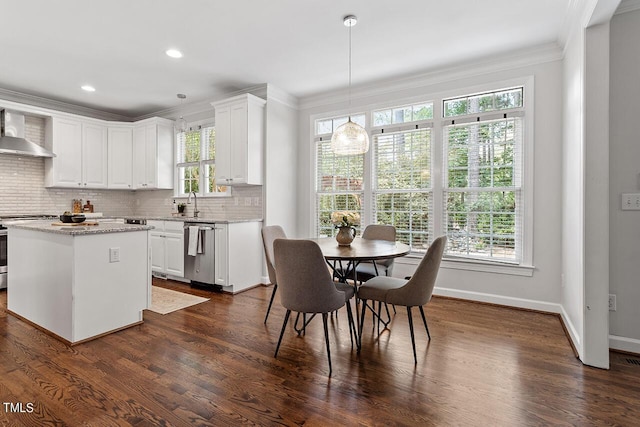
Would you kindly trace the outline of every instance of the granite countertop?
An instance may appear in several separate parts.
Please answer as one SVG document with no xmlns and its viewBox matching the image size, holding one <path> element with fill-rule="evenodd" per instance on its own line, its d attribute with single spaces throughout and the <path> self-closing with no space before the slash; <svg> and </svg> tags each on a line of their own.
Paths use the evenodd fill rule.
<svg viewBox="0 0 640 427">
<path fill-rule="evenodd" d="M 187 216 L 166 216 L 162 217 L 150 216 L 124 216 L 125 219 L 157 220 L 158 221 L 178 221 L 194 223 L 230 223 L 253 222 L 260 222 L 264 221 L 260 218 L 238 219 L 222 218 L 204 217 L 200 217 L 196 218 Z"/>
<path fill-rule="evenodd" d="M 52 220 L 47 221 L 21 221 L 9 222 L 5 224 L 9 229 L 14 228 L 60 234 L 73 235 L 81 235 L 98 234 L 122 232 L 142 231 L 152 229 L 155 227 L 144 225 L 139 225 L 115 223 L 98 223 L 98 225 L 52 225 Z M 91 220 L 92 223 L 96 221 Z"/>
</svg>

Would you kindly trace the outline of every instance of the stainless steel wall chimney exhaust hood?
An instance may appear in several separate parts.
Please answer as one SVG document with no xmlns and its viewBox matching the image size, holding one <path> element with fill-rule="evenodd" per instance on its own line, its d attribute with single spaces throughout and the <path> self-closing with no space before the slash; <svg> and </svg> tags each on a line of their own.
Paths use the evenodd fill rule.
<svg viewBox="0 0 640 427">
<path fill-rule="evenodd" d="M 37 157 L 56 157 L 55 154 L 35 143 L 25 139 L 25 116 L 21 113 L 14 111 L 4 109 L 0 111 L 0 154 L 10 154 Z"/>
</svg>

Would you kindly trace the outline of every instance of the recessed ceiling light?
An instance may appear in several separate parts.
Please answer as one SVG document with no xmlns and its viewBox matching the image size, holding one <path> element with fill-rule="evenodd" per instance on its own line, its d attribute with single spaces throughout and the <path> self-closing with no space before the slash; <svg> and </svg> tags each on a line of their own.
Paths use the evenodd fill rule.
<svg viewBox="0 0 640 427">
<path fill-rule="evenodd" d="M 85 85 L 81 86 L 81 89 L 88 92 L 95 92 L 96 90 L 93 86 L 89 85 Z"/>
<path fill-rule="evenodd" d="M 170 49 L 165 52 L 169 57 L 176 58 L 180 58 L 184 55 L 179 50 L 175 49 Z"/>
</svg>

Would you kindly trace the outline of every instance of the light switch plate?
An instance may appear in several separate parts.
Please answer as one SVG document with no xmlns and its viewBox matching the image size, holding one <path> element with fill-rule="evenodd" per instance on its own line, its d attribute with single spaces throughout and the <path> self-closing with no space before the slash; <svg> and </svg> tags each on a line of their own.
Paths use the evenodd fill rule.
<svg viewBox="0 0 640 427">
<path fill-rule="evenodd" d="M 621 210 L 640 210 L 640 193 L 623 193 L 621 201 Z"/>
</svg>

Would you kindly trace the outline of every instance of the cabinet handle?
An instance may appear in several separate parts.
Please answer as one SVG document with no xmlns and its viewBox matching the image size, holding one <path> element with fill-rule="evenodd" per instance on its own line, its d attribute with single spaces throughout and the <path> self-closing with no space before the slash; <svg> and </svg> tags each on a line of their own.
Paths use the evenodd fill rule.
<svg viewBox="0 0 640 427">
<path fill-rule="evenodd" d="M 78 181 L 78 185 L 81 186 L 83 184 L 79 182 Z"/>
</svg>

